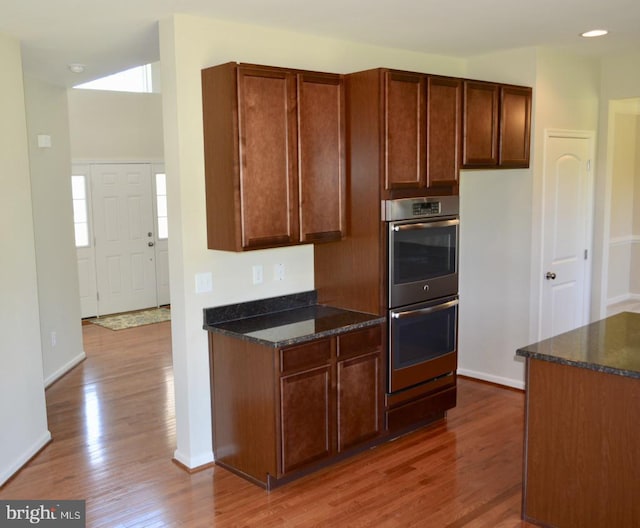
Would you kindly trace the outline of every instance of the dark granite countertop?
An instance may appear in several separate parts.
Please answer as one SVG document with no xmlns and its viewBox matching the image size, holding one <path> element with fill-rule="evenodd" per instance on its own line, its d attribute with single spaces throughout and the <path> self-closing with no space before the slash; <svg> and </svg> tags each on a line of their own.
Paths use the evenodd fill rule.
<svg viewBox="0 0 640 528">
<path fill-rule="evenodd" d="M 277 348 L 305 342 L 379 324 L 385 321 L 385 317 L 317 304 L 317 296 L 315 292 L 304 293 L 205 309 L 203 328 L 208 331 L 215 332 Z"/>
<path fill-rule="evenodd" d="M 640 378 L 640 313 L 624 312 L 517 350 L 516 355 L 528 358 L 554 362 L 602 372 L 636 378 Z"/>
</svg>

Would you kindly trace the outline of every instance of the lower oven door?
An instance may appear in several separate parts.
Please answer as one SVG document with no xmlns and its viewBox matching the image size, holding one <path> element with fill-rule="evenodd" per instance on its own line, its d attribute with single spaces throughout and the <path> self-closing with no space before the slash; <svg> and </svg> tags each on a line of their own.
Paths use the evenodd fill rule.
<svg viewBox="0 0 640 528">
<path fill-rule="evenodd" d="M 456 370 L 457 364 L 457 336 L 458 296 L 454 296 L 389 310 L 389 382 L 388 391 L 392 393 L 430 380 Z"/>
</svg>

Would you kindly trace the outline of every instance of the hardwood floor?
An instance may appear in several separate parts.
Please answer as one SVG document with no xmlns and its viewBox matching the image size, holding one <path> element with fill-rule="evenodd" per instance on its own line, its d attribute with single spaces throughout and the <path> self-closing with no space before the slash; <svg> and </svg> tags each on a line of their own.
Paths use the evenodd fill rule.
<svg viewBox="0 0 640 528">
<path fill-rule="evenodd" d="M 175 447 L 175 427 L 169 322 L 114 332 L 91 324 L 83 327 L 87 359 L 47 390 L 49 428 L 55 440 L 0 490 L 0 499 L 87 499 L 87 527 L 131 528 L 178 527 L 432 527 L 437 528 L 534 526 L 520 521 L 524 394 L 460 378 L 458 406 L 449 412 L 447 421 L 415 432 L 268 493 L 217 466 L 190 475 L 171 461 Z"/>
</svg>

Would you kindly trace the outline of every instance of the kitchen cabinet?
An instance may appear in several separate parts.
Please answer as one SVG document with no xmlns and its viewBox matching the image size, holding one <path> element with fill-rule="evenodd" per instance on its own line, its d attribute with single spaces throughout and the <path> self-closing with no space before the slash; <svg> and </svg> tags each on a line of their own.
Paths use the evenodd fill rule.
<svg viewBox="0 0 640 528">
<path fill-rule="evenodd" d="M 428 88 L 426 141 L 427 145 L 427 188 L 434 189 L 443 188 L 443 194 L 447 194 L 446 189 L 453 189 L 457 195 L 459 175 L 460 149 L 461 141 L 462 96 L 462 80 L 448 77 L 428 76 L 427 83 Z"/>
<path fill-rule="evenodd" d="M 426 92 L 424 75 L 392 71 L 384 71 L 384 135 L 385 143 L 384 190 L 389 191 L 404 189 L 420 189 L 426 186 Z"/>
<path fill-rule="evenodd" d="M 379 324 L 280 348 L 276 348 L 214 332 L 209 332 L 212 394 L 213 439 L 216 462 L 266 488 L 271 488 L 314 469 L 325 466 L 334 460 L 380 441 L 384 430 L 384 368 L 382 326 Z"/>
<path fill-rule="evenodd" d="M 210 249 L 238 251 L 316 242 L 338 240 L 345 235 L 345 117 L 343 78 L 339 75 L 244 64 L 230 63 L 202 70 L 203 122 L 208 245 Z"/>
<path fill-rule="evenodd" d="M 507 86 L 501 86 L 500 93 L 500 132 L 499 165 L 503 167 L 524 168 L 529 167 L 530 151 L 531 113 L 532 89 L 527 87 Z"/>
<path fill-rule="evenodd" d="M 529 166 L 531 105 L 532 92 L 531 88 L 476 81 L 465 80 L 464 84 L 462 168 L 525 168 Z"/>
<path fill-rule="evenodd" d="M 414 191 L 420 196 L 427 190 L 443 188 L 443 194 L 451 194 L 451 189 L 457 190 L 458 181 L 462 82 L 458 79 L 395 71 L 385 71 L 384 77 L 385 87 L 385 183 L 384 190 L 392 193 L 397 190 Z"/>
<path fill-rule="evenodd" d="M 368 177 L 370 182 L 380 183 L 382 199 L 389 199 L 441 194 L 458 194 L 458 181 L 462 84 L 459 79 L 386 69 L 377 69 L 347 75 L 347 89 L 349 93 L 349 112 L 351 127 L 350 143 L 352 175 L 362 157 L 373 156 L 383 162 Z M 372 126 L 364 127 L 359 125 L 366 121 Z"/>
</svg>

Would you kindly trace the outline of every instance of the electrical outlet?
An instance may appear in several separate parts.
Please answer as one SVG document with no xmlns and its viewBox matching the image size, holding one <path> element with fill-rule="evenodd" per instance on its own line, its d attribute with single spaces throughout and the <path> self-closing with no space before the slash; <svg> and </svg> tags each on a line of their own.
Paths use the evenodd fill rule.
<svg viewBox="0 0 640 528">
<path fill-rule="evenodd" d="M 280 263 L 274 265 L 274 280 L 277 281 L 283 281 L 285 278 L 285 268 L 284 264 Z"/>
<path fill-rule="evenodd" d="M 52 331 L 51 334 L 51 346 L 54 347 L 57 345 L 57 333 L 54 331 Z"/>
<path fill-rule="evenodd" d="M 259 284 L 263 282 L 263 266 L 261 265 L 254 265 L 252 268 L 252 275 L 253 283 L 254 285 Z"/>
</svg>

